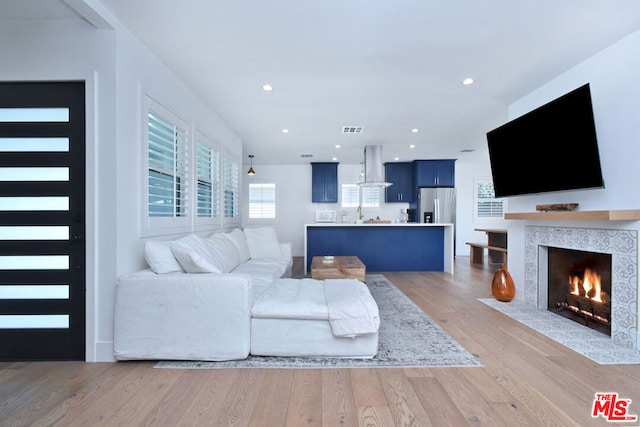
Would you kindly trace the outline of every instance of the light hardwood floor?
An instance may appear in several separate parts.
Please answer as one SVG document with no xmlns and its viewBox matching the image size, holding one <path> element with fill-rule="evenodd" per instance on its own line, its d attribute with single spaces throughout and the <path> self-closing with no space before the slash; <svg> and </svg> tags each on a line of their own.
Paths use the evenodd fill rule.
<svg viewBox="0 0 640 427">
<path fill-rule="evenodd" d="M 468 368 L 279 370 L 179 370 L 153 369 L 154 362 L 98 363 L 61 362 L 0 363 L 0 426 L 148 426 L 382 426 L 604 426 L 617 424 L 590 417 L 595 392 L 617 392 L 621 398 L 632 399 L 629 413 L 640 414 L 640 365 L 598 365 L 477 301 L 481 297 L 491 297 L 490 286 L 494 268 L 470 266 L 468 257 L 458 257 L 455 263 L 456 274 L 397 272 L 384 274 L 469 351 L 477 356 L 484 366 Z M 626 426 L 639 423 L 618 423 Z"/>
</svg>

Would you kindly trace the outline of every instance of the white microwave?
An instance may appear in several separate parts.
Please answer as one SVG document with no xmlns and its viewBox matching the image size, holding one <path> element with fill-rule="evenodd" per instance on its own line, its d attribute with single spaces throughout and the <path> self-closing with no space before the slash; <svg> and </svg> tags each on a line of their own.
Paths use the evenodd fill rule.
<svg viewBox="0 0 640 427">
<path fill-rule="evenodd" d="M 332 210 L 320 210 L 316 211 L 316 222 L 321 223 L 335 223 L 337 219 L 337 212 Z"/>
</svg>

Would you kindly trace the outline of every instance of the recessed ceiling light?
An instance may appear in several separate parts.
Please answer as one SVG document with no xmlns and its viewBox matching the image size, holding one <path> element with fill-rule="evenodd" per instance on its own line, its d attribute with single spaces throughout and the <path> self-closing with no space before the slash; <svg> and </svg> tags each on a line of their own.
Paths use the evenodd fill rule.
<svg viewBox="0 0 640 427">
<path fill-rule="evenodd" d="M 285 128 L 283 128 L 282 131 L 282 133 L 286 134 L 289 133 L 289 130 Z"/>
<path fill-rule="evenodd" d="M 419 129 L 415 128 L 414 128 L 410 131 L 413 133 L 418 133 L 419 131 Z"/>
<path fill-rule="evenodd" d="M 336 145 L 335 146 L 336 149 L 340 149 L 341 147 L 342 146 L 338 144 Z"/>
<path fill-rule="evenodd" d="M 263 90 L 266 91 L 272 91 L 273 89 L 273 87 L 269 84 L 264 84 L 262 87 Z"/>
<path fill-rule="evenodd" d="M 465 78 L 462 82 L 463 85 L 470 85 L 474 83 L 474 79 L 469 77 L 467 78 Z"/>
<path fill-rule="evenodd" d="M 338 160 L 335 156 L 334 158 L 333 156 L 332 161 L 337 161 Z"/>
<path fill-rule="evenodd" d="M 397 161 L 401 159 L 399 157 L 395 157 L 394 160 L 395 161 Z"/>
<path fill-rule="evenodd" d="M 411 144 L 410 143 L 409 148 L 414 149 L 415 148 L 415 144 Z"/>
</svg>

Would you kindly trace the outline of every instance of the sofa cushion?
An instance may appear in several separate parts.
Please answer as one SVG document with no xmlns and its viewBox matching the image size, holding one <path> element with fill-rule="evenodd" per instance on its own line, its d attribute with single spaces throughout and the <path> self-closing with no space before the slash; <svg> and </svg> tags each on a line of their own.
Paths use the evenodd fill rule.
<svg viewBox="0 0 640 427">
<path fill-rule="evenodd" d="M 171 246 L 172 252 L 184 270 L 188 273 L 220 273 L 222 272 L 215 259 L 209 250 L 207 243 L 200 237 L 194 234 L 192 234 L 174 241 Z"/>
<path fill-rule="evenodd" d="M 261 295 L 261 293 L 284 274 L 288 267 L 288 263 L 286 259 L 271 259 L 264 258 L 260 259 L 252 259 L 241 264 L 237 268 L 233 270 L 233 274 L 238 274 L 249 277 L 251 279 L 253 295 L 254 299 Z"/>
<path fill-rule="evenodd" d="M 232 242 L 238 251 L 240 258 L 240 263 L 247 261 L 251 257 L 245 236 L 241 229 L 235 229 L 230 232 L 223 235 Z"/>
<path fill-rule="evenodd" d="M 241 262 L 239 253 L 236 247 L 229 239 L 225 237 L 223 233 L 216 233 L 205 240 L 208 246 L 208 248 L 215 261 L 215 265 L 219 268 L 222 273 L 228 273 L 237 267 Z"/>
<path fill-rule="evenodd" d="M 247 245 L 252 259 L 259 258 L 280 258 L 280 245 L 274 228 L 270 227 L 260 227 L 258 228 L 247 228 L 243 230 L 246 237 Z"/>
<path fill-rule="evenodd" d="M 171 247 L 172 241 L 146 241 L 144 249 L 144 257 L 152 271 L 157 274 L 164 274 L 176 272 L 183 272 L 183 269 L 173 254 Z"/>
<path fill-rule="evenodd" d="M 261 259 L 252 259 L 239 265 L 233 272 L 235 274 L 249 275 L 253 280 L 258 278 L 273 281 L 281 277 L 285 272 L 288 266 L 287 260 L 274 258 L 270 259 L 265 258 Z"/>
<path fill-rule="evenodd" d="M 306 278 L 304 279 L 280 279 L 275 281 L 256 298 L 252 307 L 251 312 L 253 318 L 278 319 L 306 319 L 325 320 L 329 318 L 324 289 L 322 281 Z"/>
</svg>

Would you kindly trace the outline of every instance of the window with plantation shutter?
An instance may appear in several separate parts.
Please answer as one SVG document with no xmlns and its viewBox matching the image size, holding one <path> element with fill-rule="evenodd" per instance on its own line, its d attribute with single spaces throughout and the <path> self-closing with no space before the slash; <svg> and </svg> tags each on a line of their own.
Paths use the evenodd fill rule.
<svg viewBox="0 0 640 427">
<path fill-rule="evenodd" d="M 249 183 L 249 219 L 276 219 L 276 183 Z"/>
<path fill-rule="evenodd" d="M 356 207 L 360 206 L 365 207 L 379 207 L 380 203 L 380 189 L 376 187 L 361 187 L 356 184 L 342 184 L 341 188 L 342 192 L 342 207 Z"/>
<path fill-rule="evenodd" d="M 143 230 L 144 234 L 151 235 L 165 232 L 179 231 L 189 227 L 190 194 L 189 163 L 189 137 L 188 124 L 149 98 L 147 98 L 148 104 L 146 113 L 146 154 L 144 212 L 145 219 Z"/>
<path fill-rule="evenodd" d="M 225 220 L 234 219 L 238 219 L 239 217 L 238 213 L 239 205 L 238 201 L 239 183 L 239 163 L 229 155 L 225 155 L 223 161 L 223 190 L 224 194 L 223 201 L 224 216 Z"/>
<path fill-rule="evenodd" d="M 198 222 L 214 222 L 220 218 L 220 153 L 219 149 L 215 148 L 210 140 L 198 132 L 197 136 L 196 152 L 197 212 Z"/>
<path fill-rule="evenodd" d="M 380 207 L 380 191 L 381 191 L 380 187 L 362 187 L 362 207 Z"/>
<path fill-rule="evenodd" d="M 348 207 L 359 207 L 359 189 L 357 185 L 353 184 L 341 184 L 341 194 L 342 206 L 343 208 Z"/>
<path fill-rule="evenodd" d="M 183 217 L 188 214 L 187 209 L 188 186 L 187 173 L 188 145 L 186 126 L 182 127 L 164 118 L 153 111 L 149 111 L 148 116 L 148 211 L 149 217 Z"/>
<path fill-rule="evenodd" d="M 483 221 L 495 219 L 503 220 L 504 214 L 504 198 L 495 198 L 493 183 L 492 181 L 483 179 L 477 179 L 475 183 L 475 197 L 476 201 L 475 206 L 475 216 L 477 221 Z"/>
</svg>

